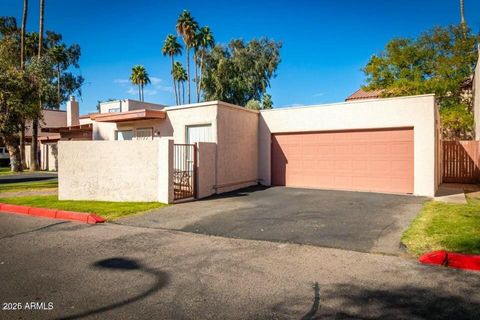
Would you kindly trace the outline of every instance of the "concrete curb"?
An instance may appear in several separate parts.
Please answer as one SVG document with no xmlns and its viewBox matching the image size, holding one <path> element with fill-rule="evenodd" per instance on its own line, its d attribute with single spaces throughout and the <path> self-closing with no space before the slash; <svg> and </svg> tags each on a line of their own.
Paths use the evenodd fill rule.
<svg viewBox="0 0 480 320">
<path fill-rule="evenodd" d="M 77 221 L 90 224 L 102 223 L 106 221 L 105 219 L 96 215 L 92 213 L 77 212 L 73 211 L 68 211 L 53 209 L 40 208 L 18 205 L 8 204 L 4 203 L 0 203 L 0 211 L 9 213 L 22 214 L 55 219 Z"/>
</svg>

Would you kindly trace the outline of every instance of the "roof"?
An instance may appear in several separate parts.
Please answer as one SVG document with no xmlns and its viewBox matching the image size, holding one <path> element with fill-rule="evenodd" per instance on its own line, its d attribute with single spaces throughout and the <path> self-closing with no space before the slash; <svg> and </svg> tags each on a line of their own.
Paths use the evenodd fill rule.
<svg viewBox="0 0 480 320">
<path fill-rule="evenodd" d="M 90 122 L 89 124 L 83 124 L 71 126 L 61 127 L 41 128 L 42 133 L 43 132 L 51 132 L 60 133 L 75 132 L 88 131 L 92 131 L 93 126 Z"/>
<path fill-rule="evenodd" d="M 100 113 L 97 112 L 95 113 L 89 113 L 84 115 L 80 115 L 79 118 L 80 119 L 85 119 L 89 118 L 93 115 L 96 115 Z"/>
<path fill-rule="evenodd" d="M 123 122 L 140 120 L 161 119 L 166 119 L 166 111 L 147 109 L 141 109 L 137 110 L 125 112 L 105 113 L 92 115 L 89 117 L 93 120 L 97 122 Z"/>
<path fill-rule="evenodd" d="M 382 90 L 376 90 L 366 91 L 362 89 L 358 89 L 358 90 L 345 99 L 345 101 L 357 100 L 368 99 L 374 99 L 381 98 Z"/>
</svg>

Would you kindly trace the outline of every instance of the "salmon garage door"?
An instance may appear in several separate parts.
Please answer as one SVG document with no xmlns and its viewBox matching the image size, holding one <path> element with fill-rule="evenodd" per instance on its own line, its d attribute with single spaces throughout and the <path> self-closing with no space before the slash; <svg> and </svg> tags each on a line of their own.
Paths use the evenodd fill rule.
<svg viewBox="0 0 480 320">
<path fill-rule="evenodd" d="M 413 137 L 413 128 L 401 128 L 403 129 L 361 130 L 352 131 L 272 134 L 271 163 L 271 173 L 272 185 L 284 186 L 383 192 L 396 193 L 413 193 L 413 172 L 414 168 Z"/>
</svg>

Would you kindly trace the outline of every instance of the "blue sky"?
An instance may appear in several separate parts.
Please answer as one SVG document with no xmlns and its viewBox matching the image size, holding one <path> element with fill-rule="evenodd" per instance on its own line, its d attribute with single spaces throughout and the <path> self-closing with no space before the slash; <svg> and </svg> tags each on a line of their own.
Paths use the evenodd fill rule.
<svg viewBox="0 0 480 320">
<path fill-rule="evenodd" d="M 380 51 L 391 38 L 403 36 L 416 36 L 423 31 L 437 25 L 445 25 L 459 22 L 459 0 L 349 1 L 265 1 L 237 0 L 223 1 L 89 0 L 46 0 L 45 28 L 61 33 L 67 43 L 79 43 L 82 49 L 81 66 L 80 72 L 85 79 L 81 101 L 81 113 L 94 112 L 96 101 L 111 98 L 138 98 L 137 91 L 129 85 L 128 80 L 132 65 L 141 64 L 146 67 L 153 81 L 145 93 L 145 101 L 172 104 L 174 99 L 171 89 L 170 62 L 168 58 L 161 55 L 162 42 L 168 33 L 174 33 L 175 22 L 179 13 L 184 9 L 190 10 L 199 23 L 211 27 L 217 42 L 226 43 L 233 38 L 242 38 L 246 40 L 257 37 L 266 37 L 282 41 L 282 61 L 268 91 L 272 94 L 275 107 L 336 102 L 341 101 L 360 86 L 364 79 L 361 69 L 372 54 Z M 480 0 L 465 0 L 467 22 L 477 33 L 480 29 Z M 20 22 L 23 0 L 1 0 L 0 5 L 0 15 L 14 15 Z M 28 31 L 38 30 L 38 0 L 30 0 Z"/>
</svg>

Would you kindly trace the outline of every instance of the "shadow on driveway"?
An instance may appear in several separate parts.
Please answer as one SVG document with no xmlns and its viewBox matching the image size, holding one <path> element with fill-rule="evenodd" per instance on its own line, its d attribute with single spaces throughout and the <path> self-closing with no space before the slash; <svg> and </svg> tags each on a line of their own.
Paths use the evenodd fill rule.
<svg viewBox="0 0 480 320">
<path fill-rule="evenodd" d="M 284 242 L 313 245 L 367 252 L 376 252 L 396 254 L 401 253 L 400 242 L 401 234 L 420 210 L 426 198 L 411 196 L 373 193 L 274 187 L 253 187 L 198 201 L 180 204 L 153 211 L 144 215 L 118 220 L 119 223 L 153 228 L 164 228 L 196 233 L 235 238 Z"/>
</svg>

